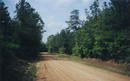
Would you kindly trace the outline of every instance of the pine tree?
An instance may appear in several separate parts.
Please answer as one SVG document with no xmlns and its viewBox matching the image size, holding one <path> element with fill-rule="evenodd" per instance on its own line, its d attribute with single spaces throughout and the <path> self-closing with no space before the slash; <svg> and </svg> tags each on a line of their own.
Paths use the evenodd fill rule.
<svg viewBox="0 0 130 81">
<path fill-rule="evenodd" d="M 73 31 L 75 32 L 76 31 L 81 27 L 81 20 L 79 18 L 79 10 L 74 10 L 71 12 L 70 19 L 71 20 L 65 22 L 68 23 L 69 27 L 68 28 Z"/>
<path fill-rule="evenodd" d="M 31 59 L 36 58 L 38 53 L 40 50 L 42 36 L 44 23 L 39 15 L 35 10 L 36 9 L 33 9 L 29 3 L 24 0 L 20 0 L 20 1 L 16 6 L 16 14 L 17 12 L 16 18 L 20 23 L 20 29 L 19 38 L 20 42 L 19 43 L 21 47 L 22 48 L 18 51 L 20 51 L 20 55 L 18 55 L 22 58 L 27 59 Z M 27 54 L 24 53 L 27 52 Z"/>
</svg>

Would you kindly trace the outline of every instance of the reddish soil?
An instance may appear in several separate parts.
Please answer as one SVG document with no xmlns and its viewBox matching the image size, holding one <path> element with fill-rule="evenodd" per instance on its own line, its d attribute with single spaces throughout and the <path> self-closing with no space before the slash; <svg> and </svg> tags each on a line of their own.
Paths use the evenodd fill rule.
<svg viewBox="0 0 130 81">
<path fill-rule="evenodd" d="M 130 69 L 126 68 L 126 64 L 124 63 L 118 63 L 113 60 L 105 61 L 100 60 L 102 59 L 89 58 L 87 59 L 83 59 L 83 61 L 87 63 L 94 64 L 107 67 L 112 68 L 116 70 L 119 70 L 121 72 L 126 72 L 130 71 Z"/>
<path fill-rule="evenodd" d="M 64 60 L 54 55 L 47 55 L 45 52 L 43 55 L 43 59 L 37 63 L 38 70 L 37 73 L 37 81 L 130 81 L 130 77 L 129 77 L 115 73 L 104 70 L 94 67 L 89 66 L 75 62 L 66 60 Z"/>
</svg>

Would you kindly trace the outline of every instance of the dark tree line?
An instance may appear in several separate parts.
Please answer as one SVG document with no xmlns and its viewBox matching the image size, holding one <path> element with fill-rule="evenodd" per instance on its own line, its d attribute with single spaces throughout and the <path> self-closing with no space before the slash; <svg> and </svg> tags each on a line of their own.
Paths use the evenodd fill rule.
<svg viewBox="0 0 130 81">
<path fill-rule="evenodd" d="M 6 6 L 5 6 L 4 2 L 0 1 L 0 72 L 1 74 L 0 81 L 33 81 L 35 76 L 35 73 L 32 72 L 35 70 L 35 67 L 30 65 L 29 62 L 38 58 L 40 50 L 41 50 L 41 42 L 43 30 L 44 23 L 41 18 L 39 14 L 36 12 L 34 8 L 32 8 L 30 4 L 24 0 L 20 0 L 16 5 L 16 9 L 15 13 L 16 13 L 15 17 L 12 19 L 9 15 L 9 13 Z"/>
<path fill-rule="evenodd" d="M 74 46 L 73 42 L 74 44 L 73 36 L 74 38 L 74 34 L 67 29 L 65 30 L 63 30 L 59 33 L 54 36 L 55 35 L 52 35 L 48 37 L 48 41 L 46 45 L 48 49 L 49 52 L 54 52 L 57 53 L 55 52 L 59 53 L 57 52 L 62 53 L 72 54 L 72 47 Z"/>
<path fill-rule="evenodd" d="M 79 17 L 79 11 L 77 10 L 73 10 L 71 13 L 70 20 L 68 21 L 67 22 L 69 26 L 65 29 L 63 30 L 59 33 L 55 35 L 51 35 L 48 39 L 47 43 L 48 51 L 51 52 L 63 53 L 72 54 L 78 56 L 79 56 L 82 58 L 89 58 L 87 57 L 94 58 L 98 58 L 104 60 L 108 60 L 113 59 L 118 62 L 130 62 L 130 1 L 128 0 L 111 0 L 111 2 L 107 3 L 108 2 L 104 2 L 102 8 L 100 7 L 99 2 L 98 0 L 95 0 L 91 6 L 90 7 L 90 13 L 87 8 L 86 10 L 85 8 L 86 20 L 85 22 L 80 20 Z"/>
</svg>

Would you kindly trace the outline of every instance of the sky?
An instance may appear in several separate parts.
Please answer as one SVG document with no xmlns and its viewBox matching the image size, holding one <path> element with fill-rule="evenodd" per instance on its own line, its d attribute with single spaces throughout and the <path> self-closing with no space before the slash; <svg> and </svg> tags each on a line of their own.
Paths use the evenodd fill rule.
<svg viewBox="0 0 130 81">
<path fill-rule="evenodd" d="M 30 3 L 30 4 L 40 15 L 45 24 L 44 30 L 45 30 L 47 31 L 43 34 L 43 38 L 42 41 L 45 42 L 47 41 L 48 36 L 53 35 L 51 34 L 56 34 L 56 33 L 61 31 L 63 29 L 67 28 L 67 24 L 64 22 L 69 20 L 70 12 L 75 9 L 78 9 L 80 12 L 80 18 L 81 20 L 85 20 L 85 14 L 84 10 L 85 8 L 89 9 L 89 7 L 93 2 L 95 0 L 25 0 Z M 11 17 L 13 18 L 15 15 L 14 10 L 15 12 L 15 6 L 18 1 L 19 3 L 19 0 L 3 0 L 8 8 L 8 10 L 10 14 Z M 109 1 L 107 0 L 99 0 L 100 4 L 101 3 L 104 1 Z"/>
</svg>

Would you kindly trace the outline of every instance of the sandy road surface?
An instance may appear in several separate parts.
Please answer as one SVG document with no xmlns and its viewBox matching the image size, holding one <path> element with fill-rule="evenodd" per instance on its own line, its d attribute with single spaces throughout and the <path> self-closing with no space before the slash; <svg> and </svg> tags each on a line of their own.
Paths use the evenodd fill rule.
<svg viewBox="0 0 130 81">
<path fill-rule="evenodd" d="M 37 63 L 38 70 L 37 74 L 38 78 L 37 81 L 130 81 L 130 77 L 125 76 L 118 74 L 114 73 L 104 70 L 89 66 L 78 63 L 71 61 L 63 60 L 58 58 L 58 57 L 51 55 L 43 55 L 46 60 L 41 60 L 41 61 Z"/>
</svg>

